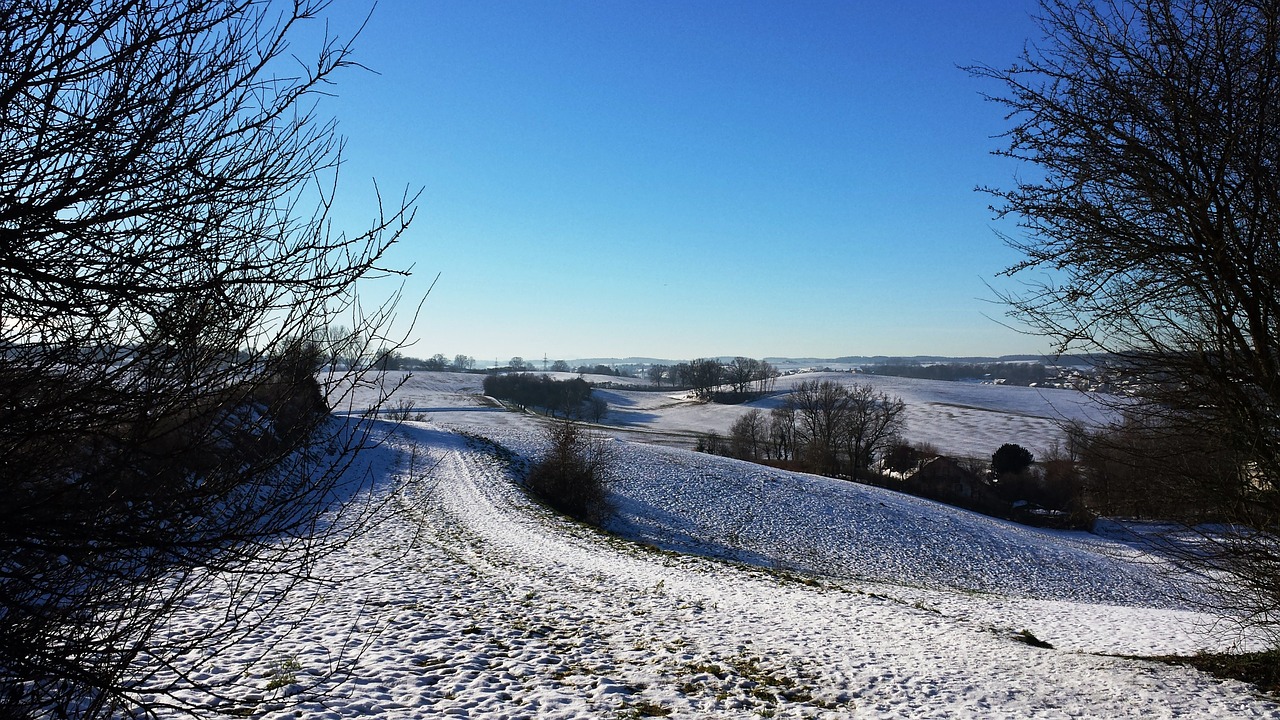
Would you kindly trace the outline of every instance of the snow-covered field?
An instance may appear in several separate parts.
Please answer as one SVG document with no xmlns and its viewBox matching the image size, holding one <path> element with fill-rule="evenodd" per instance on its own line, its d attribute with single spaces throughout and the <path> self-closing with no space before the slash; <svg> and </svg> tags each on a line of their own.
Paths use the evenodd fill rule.
<svg viewBox="0 0 1280 720">
<path fill-rule="evenodd" d="M 498 445 L 520 458 L 536 456 L 542 445 L 539 419 L 496 409 L 478 398 L 479 377 L 421 373 L 398 390 L 423 420 L 378 427 L 386 441 L 364 455 L 391 494 L 381 522 L 328 561 L 342 582 L 302 596 L 292 632 L 275 638 L 254 688 L 224 702 L 223 710 L 263 717 L 517 718 L 754 717 L 904 718 L 1280 718 L 1280 706 L 1240 683 L 1218 681 L 1192 670 L 1115 656 L 1225 650 L 1245 641 L 1174 599 L 1181 589 L 1155 559 L 1130 546 L 1092 535 L 1031 529 L 881 490 L 633 441 L 644 432 L 675 433 L 725 428 L 741 409 L 698 406 L 657 393 L 620 392 L 617 439 L 610 442 L 619 470 L 614 536 L 568 521 L 528 498 L 515 484 Z M 1087 412 L 1087 405 L 1010 388 L 875 378 L 912 406 L 911 431 L 952 452 L 1036 436 L 1050 442 L 1049 415 Z M 325 696 L 294 707 L 280 701 L 312 683 L 344 652 L 358 661 Z M 261 655 L 263 638 L 251 638 L 214 658 L 204 677 L 232 674 Z M 998 415 L 1012 418 L 976 441 L 947 422 L 979 424 Z M 213 593 L 181 621 L 198 624 L 218 614 L 220 597 Z M 1046 650 L 1021 641 L 1025 632 L 1054 646 Z"/>
<path fill-rule="evenodd" d="M 1017 443 L 1039 455 L 1063 438 L 1061 426 L 1066 420 L 1094 424 L 1107 420 L 1110 411 L 1090 395 L 1069 390 L 936 381 L 838 372 L 809 372 L 779 377 L 775 390 L 782 394 L 800 382 L 828 380 L 844 384 L 863 383 L 906 402 L 907 440 L 931 443 L 944 454 L 988 459 L 1003 443 Z M 675 391 L 642 391 L 601 389 L 596 392 L 610 403 L 610 412 L 605 422 L 627 438 L 692 447 L 695 435 L 713 431 L 725 435 L 734 421 L 752 408 L 771 409 L 783 402 L 780 394 L 744 405 L 728 406 L 695 402 L 687 393 Z M 460 402 L 475 404 L 468 396 L 481 394 L 482 375 L 442 373 L 412 373 L 391 404 L 403 401 L 433 416 Z M 368 388 L 353 395 L 354 408 L 370 401 L 374 394 Z M 619 378 L 585 375 L 586 380 L 597 383 L 619 382 Z M 558 380 L 579 377 L 571 373 L 546 373 Z"/>
</svg>

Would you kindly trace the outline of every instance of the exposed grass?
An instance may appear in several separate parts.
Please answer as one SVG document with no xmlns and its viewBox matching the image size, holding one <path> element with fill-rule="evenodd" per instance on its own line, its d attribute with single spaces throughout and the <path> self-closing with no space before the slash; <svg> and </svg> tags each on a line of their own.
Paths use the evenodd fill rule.
<svg viewBox="0 0 1280 720">
<path fill-rule="evenodd" d="M 269 691 L 282 688 L 297 682 L 297 677 L 296 673 L 303 668 L 295 656 L 275 661 L 268 671 L 268 681 L 265 689 Z"/>
<path fill-rule="evenodd" d="M 1046 641 L 1039 639 L 1029 630 L 1024 629 L 1014 634 L 1013 638 L 1017 641 L 1033 647 L 1044 649 L 1053 649 L 1053 645 Z"/>
<path fill-rule="evenodd" d="M 665 717 L 671 714 L 672 710 L 663 706 L 645 700 L 641 700 L 632 707 L 637 717 Z"/>
<path fill-rule="evenodd" d="M 1200 653 L 1189 656 L 1172 655 L 1137 657 L 1133 659 L 1151 660 L 1172 664 L 1190 666 L 1219 678 L 1240 680 L 1254 685 L 1263 692 L 1280 698 L 1280 648 L 1267 651 L 1237 654 L 1223 653 Z"/>
</svg>

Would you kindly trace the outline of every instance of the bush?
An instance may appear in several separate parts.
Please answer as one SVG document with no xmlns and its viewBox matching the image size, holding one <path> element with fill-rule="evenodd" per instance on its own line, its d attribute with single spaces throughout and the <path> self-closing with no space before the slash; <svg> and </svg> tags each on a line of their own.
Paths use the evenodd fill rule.
<svg viewBox="0 0 1280 720">
<path fill-rule="evenodd" d="M 594 525 L 600 525 L 614 512 L 606 491 L 612 479 L 612 462 L 602 437 L 586 430 L 579 424 L 568 421 L 553 423 L 548 432 L 550 447 L 543 459 L 532 466 L 526 477 L 525 486 L 554 508 L 572 517 Z"/>
<path fill-rule="evenodd" d="M 922 452 L 908 443 L 897 443 L 890 447 L 884 458 L 884 464 L 887 469 L 900 473 L 909 473 L 919 468 L 923 459 Z"/>
<path fill-rule="evenodd" d="M 1016 474 L 1023 472 L 1033 463 L 1033 457 L 1031 452 L 1016 444 L 1008 443 L 1001 446 L 992 456 L 992 470 L 998 475 L 1003 475 L 1007 473 Z"/>
</svg>

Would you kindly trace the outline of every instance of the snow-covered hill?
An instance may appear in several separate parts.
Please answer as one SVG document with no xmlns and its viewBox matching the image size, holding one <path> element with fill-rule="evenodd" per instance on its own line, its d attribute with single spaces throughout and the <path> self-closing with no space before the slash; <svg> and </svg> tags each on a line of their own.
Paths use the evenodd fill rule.
<svg viewBox="0 0 1280 720">
<path fill-rule="evenodd" d="M 770 409 L 781 403 L 788 391 L 800 382 L 828 380 L 843 384 L 866 383 L 892 396 L 899 397 L 906 403 L 906 437 L 913 442 L 929 442 L 945 454 L 988 459 L 1003 443 L 1018 443 L 1038 455 L 1063 439 L 1061 424 L 1070 420 L 1092 425 L 1108 419 L 1111 410 L 1095 396 L 1070 390 L 965 383 L 834 372 L 813 372 L 783 376 L 777 383 L 775 395 L 756 402 L 733 406 L 696 402 L 686 392 L 601 389 L 595 391 L 611 404 L 606 423 L 627 437 L 692 447 L 692 435 L 714 432 L 724 435 L 739 416 L 752 408 Z M 429 414 L 460 402 L 475 404 L 468 396 L 481 394 L 483 375 L 447 373 L 389 373 L 386 380 L 389 386 L 407 377 L 406 383 L 397 390 L 390 404 L 404 402 Z M 351 395 L 356 408 L 371 401 L 376 391 L 371 385 Z M 588 381 L 604 383 L 619 380 L 609 376 L 586 376 Z M 569 373 L 549 374 L 562 379 L 579 376 Z"/>
<path fill-rule="evenodd" d="M 1089 535 L 1028 529 L 889 492 L 619 439 L 611 443 L 620 467 L 618 537 L 569 522 L 529 498 L 512 482 L 507 463 L 481 435 L 522 456 L 541 449 L 539 419 L 482 405 L 475 376 L 415 377 L 402 389 L 426 420 L 379 428 L 386 441 L 364 457 L 393 495 L 383 521 L 329 561 L 342 582 L 297 599 L 302 619 L 268 651 L 291 668 L 286 678 L 270 664 L 223 709 L 262 717 L 683 718 L 829 717 L 836 718 L 1280 717 L 1280 707 L 1239 683 L 1217 681 L 1189 669 L 1114 657 L 1228 647 L 1239 639 L 1169 597 L 1174 585 L 1153 559 L 1128 546 Z M 358 659 L 345 683 L 295 709 L 278 701 L 319 677 L 342 649 Z M 219 655 L 205 672 L 214 679 L 251 661 L 271 636 L 264 632 Z M 217 615 L 220 597 L 213 595 L 184 622 Z M 1054 645 L 1046 650 L 1019 641 L 1033 636 Z M 669 551 L 682 550 L 734 559 L 729 562 Z"/>
</svg>

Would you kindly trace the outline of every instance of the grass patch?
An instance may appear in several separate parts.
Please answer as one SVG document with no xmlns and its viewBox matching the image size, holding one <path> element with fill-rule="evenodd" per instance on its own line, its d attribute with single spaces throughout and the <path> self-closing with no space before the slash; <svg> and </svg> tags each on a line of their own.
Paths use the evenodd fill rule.
<svg viewBox="0 0 1280 720">
<path fill-rule="evenodd" d="M 642 700 L 638 703 L 632 706 L 632 708 L 638 717 L 665 717 L 671 715 L 672 710 L 657 704 Z"/>
<path fill-rule="evenodd" d="M 1224 653 L 1199 653 L 1188 656 L 1171 655 L 1159 656 L 1131 657 L 1134 659 L 1151 660 L 1169 664 L 1190 666 L 1218 678 L 1240 680 L 1254 685 L 1261 691 L 1270 695 L 1280 697 L 1280 648 L 1268 651 L 1236 654 Z"/>
<path fill-rule="evenodd" d="M 269 691 L 279 689 L 297 683 L 297 672 L 303 668 L 296 657 L 290 657 L 274 662 L 268 672 L 268 681 L 265 689 Z"/>
<path fill-rule="evenodd" d="M 1017 641 L 1033 647 L 1045 649 L 1053 649 L 1053 645 L 1036 637 L 1031 631 L 1024 629 L 1014 634 L 1013 638 Z"/>
</svg>

